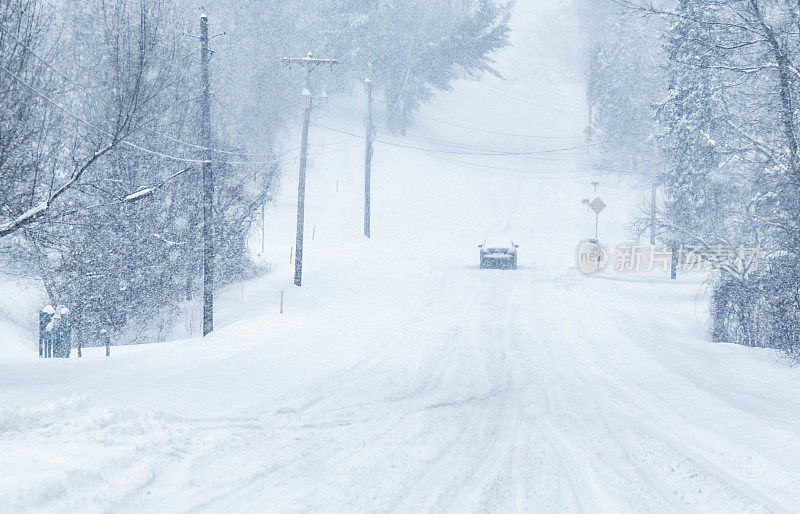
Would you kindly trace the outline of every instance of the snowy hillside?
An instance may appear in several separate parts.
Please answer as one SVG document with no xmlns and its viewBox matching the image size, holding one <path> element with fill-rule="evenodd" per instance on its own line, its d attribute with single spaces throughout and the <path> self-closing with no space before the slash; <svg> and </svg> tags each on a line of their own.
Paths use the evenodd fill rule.
<svg viewBox="0 0 800 514">
<path fill-rule="evenodd" d="M 508 77 L 456 82 L 453 92 L 441 93 L 413 119 L 405 138 L 379 130 L 373 165 L 372 239 L 363 238 L 363 140 L 363 95 L 330 97 L 327 112 L 314 113 L 307 192 L 304 287 L 294 287 L 290 253 L 295 237 L 297 166 L 289 162 L 276 203 L 268 207 L 264 259 L 275 266 L 271 274 L 222 291 L 217 306 L 217 330 L 208 337 L 134 346 L 84 349 L 82 359 L 37 359 L 30 333 L 4 327 L 0 356 L 0 511 L 13 512 L 388 512 L 793 512 L 800 504 L 800 370 L 785 366 L 774 352 L 709 342 L 701 275 L 606 272 L 586 277 L 575 268 L 578 243 L 594 236 L 595 218 L 580 200 L 600 196 L 608 206 L 599 217 L 599 238 L 608 249 L 629 241 L 628 216 L 640 202 L 646 182 L 636 175 L 595 169 L 603 148 L 595 141 L 587 144 L 582 133 L 588 119 L 582 83 L 545 83 L 517 65 L 526 59 L 523 45 L 499 54 L 497 68 Z M 519 270 L 480 270 L 477 246 L 489 237 L 513 239 L 519 246 Z M 260 233 L 251 238 L 252 254 L 261 253 Z"/>
</svg>

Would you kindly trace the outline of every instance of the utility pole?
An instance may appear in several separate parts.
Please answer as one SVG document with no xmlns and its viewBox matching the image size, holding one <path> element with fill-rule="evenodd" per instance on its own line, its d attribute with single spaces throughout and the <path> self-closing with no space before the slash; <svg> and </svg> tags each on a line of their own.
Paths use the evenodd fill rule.
<svg viewBox="0 0 800 514">
<path fill-rule="evenodd" d="M 214 188 L 214 178 L 212 165 L 211 144 L 210 96 L 209 73 L 209 55 L 208 17 L 204 12 L 200 18 L 201 64 L 202 82 L 203 86 L 201 112 L 201 136 L 206 155 L 202 166 L 203 210 L 203 337 L 213 331 L 213 302 L 215 250 L 213 212 Z"/>
<path fill-rule="evenodd" d="M 651 246 L 654 246 L 656 241 L 656 211 L 657 191 L 657 187 L 655 183 L 652 185 L 651 198 L 651 209 L 650 232 L 650 242 Z"/>
<path fill-rule="evenodd" d="M 651 192 L 651 208 L 650 231 L 650 242 L 651 246 L 654 246 L 656 242 L 656 228 L 657 206 L 657 181 L 654 177 Z M 654 157 L 654 162 L 655 166 L 658 166 L 660 159 L 659 160 L 660 154 L 657 140 L 656 142 L 653 153 Z"/>
<path fill-rule="evenodd" d="M 368 103 L 366 125 L 366 135 L 365 139 L 366 143 L 365 158 L 365 190 L 364 213 L 364 235 L 369 238 L 371 225 L 370 221 L 371 211 L 371 169 L 373 150 L 373 143 L 374 131 L 372 115 L 373 97 L 372 65 L 370 62 L 368 75 L 364 82 Z"/>
<path fill-rule="evenodd" d="M 265 245 L 266 223 L 265 206 L 266 200 L 263 200 L 261 207 L 262 228 L 261 247 L 261 255 L 263 260 L 265 254 Z"/>
<path fill-rule="evenodd" d="M 599 213 L 596 213 L 595 235 L 595 240 L 598 240 L 598 236 L 599 220 Z"/>
<path fill-rule="evenodd" d="M 303 120 L 298 189 L 297 222 L 297 229 L 295 253 L 295 270 L 294 283 L 299 287 L 302 283 L 302 268 L 303 246 L 305 190 L 308 148 L 308 136 L 312 106 L 311 83 L 311 72 L 320 65 L 327 64 L 332 65 L 339 62 L 334 59 L 315 59 L 310 51 L 306 57 L 298 58 L 283 58 L 282 61 L 288 63 L 299 64 L 304 67 L 305 71 L 304 87 L 302 93 L 304 111 L 303 112 Z"/>
</svg>

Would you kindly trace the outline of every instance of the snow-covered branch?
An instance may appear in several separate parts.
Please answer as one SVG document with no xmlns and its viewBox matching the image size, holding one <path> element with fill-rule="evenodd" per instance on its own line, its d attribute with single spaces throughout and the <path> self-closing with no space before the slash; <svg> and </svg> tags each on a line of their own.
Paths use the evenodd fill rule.
<svg viewBox="0 0 800 514">
<path fill-rule="evenodd" d="M 97 160 L 115 147 L 122 140 L 116 139 L 96 152 L 86 161 L 75 169 L 68 180 L 47 198 L 6 225 L 0 227 L 0 238 L 13 234 L 22 228 L 31 224 L 48 213 L 54 202 L 62 195 L 73 187 L 80 179 L 86 170 L 88 170 Z"/>
</svg>

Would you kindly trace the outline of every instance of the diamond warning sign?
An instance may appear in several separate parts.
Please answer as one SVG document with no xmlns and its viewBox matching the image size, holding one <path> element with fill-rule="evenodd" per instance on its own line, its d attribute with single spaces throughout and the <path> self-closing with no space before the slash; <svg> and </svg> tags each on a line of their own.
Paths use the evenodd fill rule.
<svg viewBox="0 0 800 514">
<path fill-rule="evenodd" d="M 597 196 L 589 205 L 589 207 L 597 214 L 601 213 L 606 207 L 606 204 L 598 197 Z"/>
</svg>

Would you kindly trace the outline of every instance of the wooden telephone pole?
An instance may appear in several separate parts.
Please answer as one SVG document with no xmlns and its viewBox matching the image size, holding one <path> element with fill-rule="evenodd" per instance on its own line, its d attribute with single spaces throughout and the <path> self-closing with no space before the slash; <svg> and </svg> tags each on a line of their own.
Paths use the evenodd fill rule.
<svg viewBox="0 0 800 514">
<path fill-rule="evenodd" d="M 215 229 L 213 220 L 214 178 L 212 165 L 211 144 L 210 96 L 209 73 L 209 48 L 208 17 L 204 12 L 200 18 L 201 64 L 202 82 L 203 86 L 201 112 L 201 137 L 206 155 L 202 166 L 203 210 L 203 337 L 213 331 L 214 275 L 215 251 Z"/>
<path fill-rule="evenodd" d="M 297 221 L 297 230 L 295 252 L 295 270 L 294 283 L 299 287 L 302 283 L 303 234 L 304 228 L 304 214 L 305 192 L 308 146 L 308 136 L 312 106 L 311 81 L 311 74 L 314 69 L 323 64 L 333 65 L 339 62 L 335 59 L 315 59 L 310 51 L 306 57 L 298 58 L 282 58 L 283 62 L 302 65 L 305 70 L 304 88 L 302 92 L 304 112 L 303 110 L 303 119 L 298 190 Z"/>
<path fill-rule="evenodd" d="M 656 243 L 656 231 L 657 209 L 657 189 L 658 185 L 656 177 L 655 179 L 654 177 L 651 189 L 651 198 L 650 229 L 650 243 L 653 247 Z M 660 164 L 660 158 L 659 147 L 657 144 L 654 148 L 654 163 L 656 167 Z"/>
<path fill-rule="evenodd" d="M 372 64 L 369 64 L 369 71 L 364 83 L 368 101 L 366 125 L 366 133 L 365 140 L 366 144 L 365 157 L 365 190 L 364 213 L 364 235 L 369 238 L 371 226 L 371 168 L 373 152 L 373 145 L 374 131 L 372 115 L 373 99 Z"/>
<path fill-rule="evenodd" d="M 657 213 L 656 209 L 657 197 L 657 186 L 655 183 L 652 185 L 651 196 L 651 208 L 650 231 L 650 242 L 651 246 L 654 246 L 656 242 L 656 219 Z"/>
</svg>

